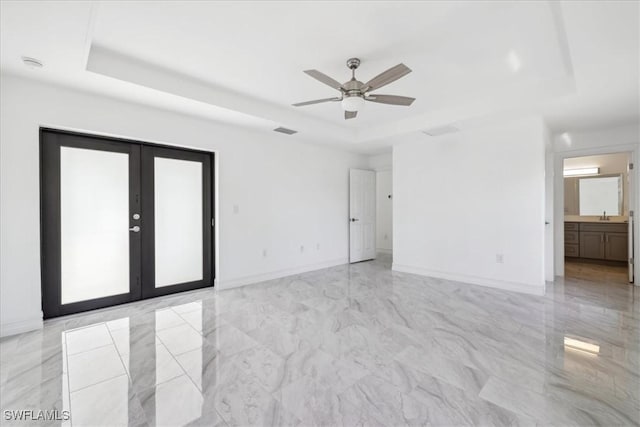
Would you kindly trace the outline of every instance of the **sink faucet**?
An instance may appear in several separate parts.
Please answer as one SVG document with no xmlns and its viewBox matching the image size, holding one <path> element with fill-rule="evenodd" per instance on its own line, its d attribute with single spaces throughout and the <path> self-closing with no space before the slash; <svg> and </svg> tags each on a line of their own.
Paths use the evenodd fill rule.
<svg viewBox="0 0 640 427">
<path fill-rule="evenodd" d="M 603 211 L 603 215 L 598 219 L 600 220 L 609 221 L 610 219 L 610 217 L 606 215 L 606 211 Z"/>
</svg>

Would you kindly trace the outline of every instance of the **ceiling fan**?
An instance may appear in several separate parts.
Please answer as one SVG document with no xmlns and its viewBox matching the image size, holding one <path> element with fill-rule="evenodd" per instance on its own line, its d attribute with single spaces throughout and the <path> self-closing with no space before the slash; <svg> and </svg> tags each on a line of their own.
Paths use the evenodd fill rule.
<svg viewBox="0 0 640 427">
<path fill-rule="evenodd" d="M 317 70 L 304 70 L 305 73 L 319 81 L 339 91 L 341 96 L 291 104 L 297 107 L 327 102 L 336 102 L 340 101 L 345 113 L 345 120 L 355 118 L 358 112 L 364 105 L 365 101 L 394 105 L 410 106 L 415 98 L 393 95 L 389 95 L 371 94 L 370 91 L 374 91 L 395 81 L 412 71 L 407 66 L 401 63 L 383 72 L 365 83 L 355 79 L 355 71 L 359 66 L 361 61 L 357 58 L 350 58 L 347 62 L 347 67 L 352 70 L 352 78 L 348 81 L 342 84 L 332 78 Z"/>
</svg>

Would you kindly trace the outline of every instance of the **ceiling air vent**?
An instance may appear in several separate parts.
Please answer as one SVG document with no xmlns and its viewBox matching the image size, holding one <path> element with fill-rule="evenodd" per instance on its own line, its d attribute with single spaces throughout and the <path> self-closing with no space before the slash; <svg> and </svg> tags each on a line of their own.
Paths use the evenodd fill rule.
<svg viewBox="0 0 640 427">
<path fill-rule="evenodd" d="M 429 129 L 422 132 L 430 136 L 438 136 L 450 133 L 458 132 L 460 130 L 459 129 L 452 125 L 447 125 L 443 126 Z"/>
<path fill-rule="evenodd" d="M 282 133 L 284 134 L 291 135 L 297 133 L 297 131 L 290 129 L 282 127 L 279 127 L 273 130 L 276 132 Z"/>
</svg>

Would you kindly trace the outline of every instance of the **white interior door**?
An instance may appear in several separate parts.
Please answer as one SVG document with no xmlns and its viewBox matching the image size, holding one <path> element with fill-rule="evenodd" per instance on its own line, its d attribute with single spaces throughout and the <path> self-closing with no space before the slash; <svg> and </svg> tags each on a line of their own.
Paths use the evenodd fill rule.
<svg viewBox="0 0 640 427">
<path fill-rule="evenodd" d="M 350 262 L 352 263 L 375 258 L 376 253 L 375 234 L 375 172 L 370 170 L 350 169 L 350 190 L 349 194 L 350 200 L 350 216 L 349 221 L 350 227 Z"/>
</svg>

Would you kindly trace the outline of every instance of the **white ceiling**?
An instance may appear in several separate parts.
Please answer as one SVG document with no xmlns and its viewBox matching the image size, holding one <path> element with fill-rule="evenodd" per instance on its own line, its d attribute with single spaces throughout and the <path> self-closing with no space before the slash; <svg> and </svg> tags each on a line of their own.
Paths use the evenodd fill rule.
<svg viewBox="0 0 640 427">
<path fill-rule="evenodd" d="M 452 123 L 460 125 L 483 116 L 517 112 L 542 114 L 556 132 L 612 125 L 638 120 L 639 24 L 638 2 L 400 2 L 149 2 L 13 2 L 1 2 L 0 69 L 4 72 L 18 74 L 225 122 L 269 130 L 281 125 L 301 131 L 294 138 L 338 144 L 355 151 L 374 152 L 384 147 L 392 136 Z M 378 92 L 417 97 L 411 108 L 368 103 L 357 119 L 345 121 L 339 104 L 332 103 L 296 108 L 294 102 L 334 96 L 334 91 L 301 72 L 313 67 L 343 82 L 350 77 L 344 61 L 354 55 L 363 61 L 356 75 L 362 82 L 402 61 L 414 71 Z M 32 56 L 46 62 L 42 70 L 32 70 L 21 64 L 21 55 Z M 514 70 L 508 56 L 516 56 L 521 68 Z"/>
</svg>

